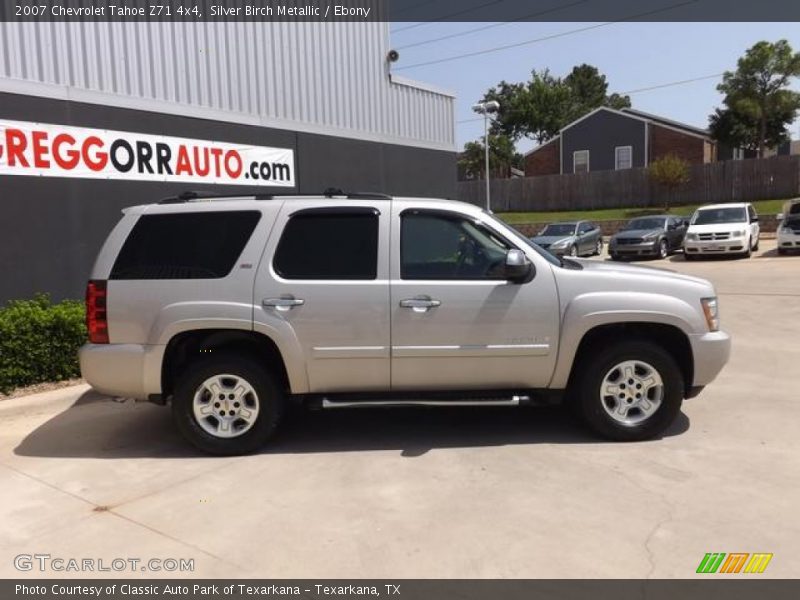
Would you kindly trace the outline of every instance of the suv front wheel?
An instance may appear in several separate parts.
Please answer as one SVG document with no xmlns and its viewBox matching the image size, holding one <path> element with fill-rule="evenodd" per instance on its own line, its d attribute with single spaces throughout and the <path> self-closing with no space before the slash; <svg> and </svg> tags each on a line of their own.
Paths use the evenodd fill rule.
<svg viewBox="0 0 800 600">
<path fill-rule="evenodd" d="M 178 381 L 172 402 L 172 414 L 177 427 L 183 436 L 196 447 L 205 452 L 220 455 L 234 455 L 251 453 L 260 448 L 276 428 L 281 416 L 283 405 L 283 395 L 270 373 L 248 358 L 235 355 L 224 355 L 204 360 L 189 368 Z"/>
<path fill-rule="evenodd" d="M 573 400 L 580 414 L 588 425 L 601 436 L 618 441 L 638 441 L 652 438 L 662 433 L 673 423 L 681 408 L 684 386 L 682 373 L 672 356 L 657 344 L 644 340 L 617 343 L 592 356 L 580 368 L 580 379 L 575 387 Z"/>
</svg>

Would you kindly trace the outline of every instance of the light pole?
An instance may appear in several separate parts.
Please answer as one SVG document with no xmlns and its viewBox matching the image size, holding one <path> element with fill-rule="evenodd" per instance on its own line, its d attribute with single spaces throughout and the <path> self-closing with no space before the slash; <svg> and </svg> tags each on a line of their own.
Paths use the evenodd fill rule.
<svg viewBox="0 0 800 600">
<path fill-rule="evenodd" d="M 485 157 L 485 173 L 486 195 L 486 210 L 491 211 L 490 192 L 489 157 L 488 118 L 489 113 L 494 113 L 498 111 L 500 107 L 499 102 L 493 100 L 491 101 L 479 103 L 472 106 L 473 110 L 484 115 L 484 135 Z"/>
</svg>

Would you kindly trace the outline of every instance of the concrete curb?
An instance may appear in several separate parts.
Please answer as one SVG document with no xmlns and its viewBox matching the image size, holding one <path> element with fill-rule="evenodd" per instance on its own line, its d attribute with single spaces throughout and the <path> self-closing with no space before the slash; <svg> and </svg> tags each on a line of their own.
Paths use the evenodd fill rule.
<svg viewBox="0 0 800 600">
<path fill-rule="evenodd" d="M 84 383 L 29 395 L 0 401 L 0 417 L 8 417 L 41 409 L 48 408 L 64 403 L 73 402 L 79 398 L 83 393 L 92 389 L 90 385 Z"/>
</svg>

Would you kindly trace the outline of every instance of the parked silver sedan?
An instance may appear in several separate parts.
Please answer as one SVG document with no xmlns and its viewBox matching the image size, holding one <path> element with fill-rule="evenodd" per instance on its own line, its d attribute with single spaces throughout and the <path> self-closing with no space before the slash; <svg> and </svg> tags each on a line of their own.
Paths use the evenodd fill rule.
<svg viewBox="0 0 800 600">
<path fill-rule="evenodd" d="M 537 236 L 530 239 L 539 246 L 558 256 L 566 255 L 573 256 L 601 255 L 603 248 L 601 231 L 598 226 L 588 221 L 578 221 L 548 224 Z"/>
</svg>

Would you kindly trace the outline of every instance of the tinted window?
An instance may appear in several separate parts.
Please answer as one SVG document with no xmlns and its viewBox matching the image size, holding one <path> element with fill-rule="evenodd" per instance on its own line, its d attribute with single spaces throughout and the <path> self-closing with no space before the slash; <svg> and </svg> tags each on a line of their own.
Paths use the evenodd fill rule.
<svg viewBox="0 0 800 600">
<path fill-rule="evenodd" d="M 485 226 L 457 215 L 446 215 L 422 212 L 403 214 L 401 228 L 401 279 L 443 279 L 469 280 L 476 279 L 506 279 L 503 275 L 505 258 L 509 246 Z"/>
<path fill-rule="evenodd" d="M 642 218 L 640 219 L 633 219 L 623 228 L 627 230 L 639 230 L 662 229 L 664 228 L 664 218 Z M 674 223 L 674 220 L 669 221 Z"/>
<path fill-rule="evenodd" d="M 588 223 L 582 223 L 579 227 L 579 233 L 584 234 L 582 233 L 587 233 L 593 230 L 594 228 L 592 224 Z"/>
<path fill-rule="evenodd" d="M 377 278 L 378 229 L 378 213 L 372 209 L 353 213 L 312 211 L 296 213 L 287 223 L 275 254 L 274 265 L 276 273 L 286 279 L 334 280 L 372 280 Z"/>
<path fill-rule="evenodd" d="M 551 224 L 546 226 L 542 231 L 540 235 L 546 236 L 565 235 L 572 235 L 575 233 L 576 225 L 573 223 L 566 223 L 564 224 Z"/>
<path fill-rule="evenodd" d="M 698 209 L 693 218 L 691 224 L 694 225 L 747 222 L 747 211 L 742 207 L 731 207 L 729 208 L 703 209 Z"/>
<path fill-rule="evenodd" d="M 150 215 L 141 215 L 119 253 L 110 276 L 111 279 L 204 279 L 223 278 L 229 274 L 249 239 L 261 215 L 259 211 L 230 211 L 222 212 L 182 213 Z"/>
</svg>

